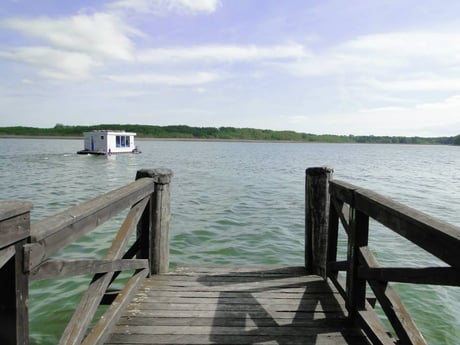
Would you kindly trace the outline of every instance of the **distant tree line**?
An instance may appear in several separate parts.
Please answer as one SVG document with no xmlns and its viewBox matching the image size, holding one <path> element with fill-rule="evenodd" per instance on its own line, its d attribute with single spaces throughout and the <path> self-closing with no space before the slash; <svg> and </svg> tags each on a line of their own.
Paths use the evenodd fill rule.
<svg viewBox="0 0 460 345">
<path fill-rule="evenodd" d="M 453 137 L 415 137 L 393 136 L 376 136 L 372 135 L 366 136 L 324 134 L 320 135 L 308 133 L 300 133 L 293 131 L 278 131 L 263 129 L 246 128 L 224 127 L 192 127 L 184 125 L 157 126 L 151 125 L 119 124 L 103 124 L 91 126 L 69 126 L 58 123 L 52 128 L 47 128 L 25 127 L 20 126 L 12 127 L 0 127 L 0 135 L 31 136 L 68 136 L 81 137 L 84 132 L 95 130 L 123 130 L 137 133 L 138 137 L 151 138 L 172 138 L 238 140 L 282 141 L 303 142 L 351 143 L 382 143 L 405 144 L 435 144 L 460 145 L 460 135 Z"/>
</svg>

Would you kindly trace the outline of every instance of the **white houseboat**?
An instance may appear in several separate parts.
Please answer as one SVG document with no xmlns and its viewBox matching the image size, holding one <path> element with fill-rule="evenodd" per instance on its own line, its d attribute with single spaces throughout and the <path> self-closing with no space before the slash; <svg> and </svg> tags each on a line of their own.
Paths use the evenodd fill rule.
<svg viewBox="0 0 460 345">
<path fill-rule="evenodd" d="M 122 131 L 104 130 L 97 130 L 84 133 L 84 149 L 77 152 L 79 154 L 84 154 L 107 155 L 122 153 L 140 153 L 137 148 L 134 141 L 135 133 Z"/>
</svg>

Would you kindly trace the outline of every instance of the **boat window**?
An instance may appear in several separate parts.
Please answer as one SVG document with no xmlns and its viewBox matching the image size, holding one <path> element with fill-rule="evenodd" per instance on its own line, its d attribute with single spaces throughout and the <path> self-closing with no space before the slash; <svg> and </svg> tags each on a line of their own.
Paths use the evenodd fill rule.
<svg viewBox="0 0 460 345">
<path fill-rule="evenodd" d="M 128 136 L 126 136 L 126 147 L 130 147 L 130 137 Z"/>
<path fill-rule="evenodd" d="M 120 147 L 121 145 L 121 136 L 116 136 L 116 147 Z"/>
<path fill-rule="evenodd" d="M 126 145 L 126 137 L 125 136 L 121 136 L 121 147 L 125 147 Z"/>
<path fill-rule="evenodd" d="M 104 136 L 101 136 L 101 140 L 105 139 L 104 138 Z"/>
</svg>

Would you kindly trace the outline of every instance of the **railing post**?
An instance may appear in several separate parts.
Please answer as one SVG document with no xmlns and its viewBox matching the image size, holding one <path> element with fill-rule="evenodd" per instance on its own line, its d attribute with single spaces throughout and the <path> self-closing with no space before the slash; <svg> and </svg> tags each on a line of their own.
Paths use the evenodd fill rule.
<svg viewBox="0 0 460 345">
<path fill-rule="evenodd" d="M 355 318 L 357 311 L 364 309 L 366 300 L 366 280 L 359 278 L 358 274 L 360 250 L 360 247 L 367 246 L 368 242 L 369 226 L 369 216 L 355 209 L 354 206 L 350 209 L 350 222 L 351 224 L 348 242 L 347 259 L 348 263 L 346 285 L 347 299 L 346 303 L 350 318 Z"/>
<path fill-rule="evenodd" d="M 171 216 L 170 201 L 170 184 L 172 176 L 172 171 L 168 169 L 144 169 L 137 171 L 136 180 L 145 177 L 152 178 L 155 185 L 154 191 L 141 219 L 139 223 L 137 232 L 141 247 L 138 256 L 149 259 L 151 275 L 166 273 L 169 269 L 169 239 L 170 241 L 169 229 Z"/>
<path fill-rule="evenodd" d="M 326 279 L 327 251 L 328 225 L 330 201 L 329 190 L 329 182 L 333 174 L 333 169 L 325 167 L 313 167 L 306 169 L 305 198 L 305 265 L 308 272 L 313 274 L 317 274 Z"/>
<path fill-rule="evenodd" d="M 0 201 L 0 314 L 0 344 L 16 344 L 25 345 L 29 344 L 28 294 L 28 275 L 24 273 L 23 256 L 23 245 L 27 243 L 27 240 L 30 234 L 30 211 L 33 205 L 29 202 L 23 201 Z"/>
</svg>

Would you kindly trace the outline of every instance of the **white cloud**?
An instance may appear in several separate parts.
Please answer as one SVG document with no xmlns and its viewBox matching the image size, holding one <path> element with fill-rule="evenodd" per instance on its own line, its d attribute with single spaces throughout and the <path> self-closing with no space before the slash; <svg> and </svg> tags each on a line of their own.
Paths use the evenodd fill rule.
<svg viewBox="0 0 460 345">
<path fill-rule="evenodd" d="M 89 77 L 89 69 L 97 63 L 88 56 L 84 54 L 76 52 L 68 52 L 47 47 L 21 47 L 11 49 L 7 51 L 0 51 L 0 57 L 34 66 L 39 68 L 39 74 L 44 77 L 53 79 L 66 80 L 81 80 Z"/>
<path fill-rule="evenodd" d="M 205 72 L 200 72 L 198 73 L 193 73 L 175 74 L 177 75 L 169 74 L 142 74 L 120 75 L 113 75 L 107 76 L 108 79 L 116 82 L 134 84 L 160 84 L 174 86 L 187 86 L 200 85 L 212 82 L 217 80 L 221 78 L 218 74 Z"/>
<path fill-rule="evenodd" d="M 252 61 L 259 60 L 268 60 L 291 59 L 302 58 L 310 55 L 301 44 L 289 44 L 287 45 L 261 46 L 251 45 L 246 46 L 228 45 L 208 45 L 178 48 L 160 49 L 152 49 L 139 52 L 137 59 L 142 62 L 180 62 L 193 61 L 230 62 Z"/>
<path fill-rule="evenodd" d="M 347 115 L 346 119 L 356 123 L 359 127 L 373 128 L 372 133 L 386 135 L 405 135 L 411 136 L 415 135 L 428 136 L 435 130 L 441 135 L 455 135 L 460 132 L 460 120 L 459 116 L 460 102 L 460 94 L 449 97 L 439 102 L 423 103 L 412 106 L 402 107 L 396 107 L 392 106 L 369 109 L 364 109 L 354 114 Z"/>
<path fill-rule="evenodd" d="M 90 15 L 81 14 L 69 17 L 55 19 L 47 18 L 13 18 L 1 21 L 0 25 L 5 28 L 16 31 L 27 37 L 40 40 L 41 46 L 29 46 L 5 48 L 0 52 L 0 57 L 31 65 L 38 68 L 38 74 L 45 78 L 65 80 L 79 80 L 89 78 L 91 68 L 111 60 L 128 62 L 132 60 L 135 47 L 130 38 L 131 35 L 143 35 L 139 31 L 129 26 L 116 16 L 108 13 L 97 13 Z"/>
<path fill-rule="evenodd" d="M 111 7 L 134 11 L 144 13 L 163 14 L 169 12 L 174 12 L 194 14 L 201 13 L 214 13 L 221 4 L 220 0 L 118 0 L 111 4 Z"/>
<path fill-rule="evenodd" d="M 388 81 L 368 80 L 366 84 L 375 88 L 387 91 L 456 91 L 460 91 L 460 78 L 456 79 L 447 79 L 443 76 L 438 78 L 428 77 L 421 79 L 392 80 Z"/>
<path fill-rule="evenodd" d="M 315 76 L 352 74 L 358 77 L 365 75 L 384 76 L 391 72 L 401 71 L 408 73 L 415 71 L 422 71 L 442 69 L 458 70 L 460 62 L 460 40 L 458 34 L 443 32 L 402 32 L 400 33 L 390 33 L 361 36 L 308 57 L 300 61 L 286 65 L 285 68 L 292 73 L 299 76 Z"/>
<path fill-rule="evenodd" d="M 83 53 L 93 57 L 124 60 L 132 60 L 133 44 L 128 35 L 140 35 L 141 33 L 125 24 L 123 21 L 114 15 L 106 13 L 96 13 L 92 15 L 86 15 L 82 14 L 64 18 L 57 19 L 45 18 L 32 19 L 20 18 L 14 18 L 2 21 L 2 26 L 19 32 L 26 36 L 39 39 L 57 49 Z"/>
</svg>

